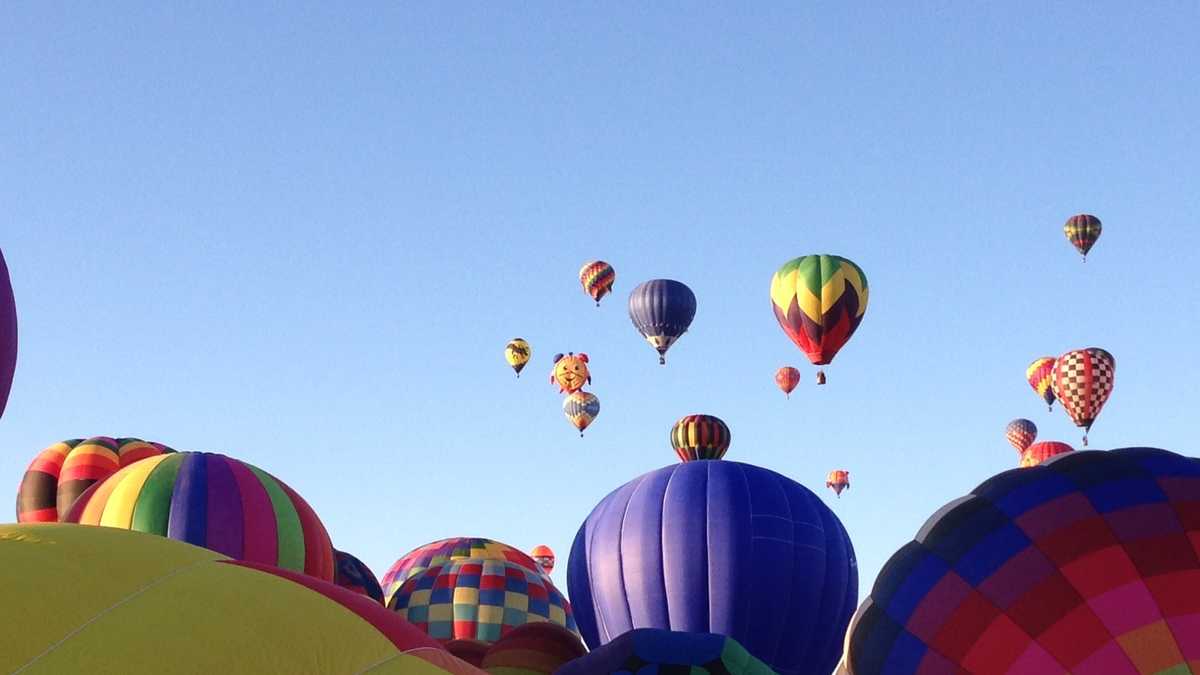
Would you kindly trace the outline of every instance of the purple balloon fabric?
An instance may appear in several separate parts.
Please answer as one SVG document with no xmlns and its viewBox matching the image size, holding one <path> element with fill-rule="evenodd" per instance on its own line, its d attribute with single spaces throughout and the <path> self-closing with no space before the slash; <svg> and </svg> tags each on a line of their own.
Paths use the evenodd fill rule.
<svg viewBox="0 0 1200 675">
<path fill-rule="evenodd" d="M 577 534 L 568 562 L 568 587 L 581 633 L 592 650 L 635 628 L 647 628 L 726 635 L 740 642 L 750 653 L 784 675 L 832 672 L 841 653 L 843 636 L 857 600 L 857 568 L 852 544 L 840 521 L 810 490 L 779 474 L 756 466 L 721 460 L 680 463 L 645 474 L 611 493 L 594 509 Z"/>
<path fill-rule="evenodd" d="M 5 410 L 16 365 L 17 351 L 17 319 L 13 291 L 2 249 L 0 252 L 0 418 Z"/>
</svg>

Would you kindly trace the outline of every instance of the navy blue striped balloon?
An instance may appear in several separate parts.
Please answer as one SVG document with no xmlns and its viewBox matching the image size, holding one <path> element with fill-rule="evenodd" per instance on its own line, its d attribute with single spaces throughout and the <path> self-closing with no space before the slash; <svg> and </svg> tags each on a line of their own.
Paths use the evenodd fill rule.
<svg viewBox="0 0 1200 675">
<path fill-rule="evenodd" d="M 634 288 L 629 297 L 629 315 L 634 325 L 642 335 L 660 354 L 660 364 L 665 364 L 665 354 L 672 344 L 687 331 L 696 313 L 696 299 L 694 293 L 683 283 L 667 279 L 655 279 L 643 283 Z"/>
<path fill-rule="evenodd" d="M 577 534 L 568 560 L 568 587 L 579 630 L 592 650 L 636 628 L 719 634 L 733 638 L 781 675 L 830 674 L 841 655 L 844 635 L 857 601 L 857 567 L 852 543 L 838 518 L 807 488 L 773 471 L 742 463 L 719 460 L 701 460 L 676 464 L 642 475 L 608 495 L 596 506 Z"/>
</svg>

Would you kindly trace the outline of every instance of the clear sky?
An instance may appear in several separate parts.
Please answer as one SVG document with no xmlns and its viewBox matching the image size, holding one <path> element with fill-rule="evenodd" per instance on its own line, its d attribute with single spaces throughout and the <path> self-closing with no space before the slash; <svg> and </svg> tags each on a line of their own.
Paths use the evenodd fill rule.
<svg viewBox="0 0 1200 675">
<path fill-rule="evenodd" d="M 1097 345 L 1116 355 L 1116 389 L 1092 433 L 1093 448 L 1151 445 L 1194 454 L 1200 227 L 1200 52 L 1196 3 L 917 3 L 854 8 L 835 3 L 588 3 L 418 8 L 393 5 L 3 3 L 0 7 L 0 238 L 19 304 L 20 357 L 9 408 L 0 424 L 0 473 L 15 488 L 34 453 L 58 439 L 103 434 L 157 439 L 177 448 L 226 452 L 270 471 L 298 490 L 320 514 L 338 547 L 360 556 L 379 574 L 410 548 L 444 536 L 488 536 L 526 549 L 545 542 L 561 555 L 554 577 L 564 589 L 568 545 L 593 504 L 629 478 L 675 461 L 666 434 L 678 416 L 700 412 L 721 416 L 734 433 L 729 457 L 778 470 L 819 493 L 845 523 L 858 551 L 864 597 L 880 566 L 938 507 L 1018 460 L 1002 431 L 1018 415 L 1036 421 L 1043 439 L 1080 440 L 1063 412 L 1048 413 L 1022 377 L 1032 358 Z M 812 368 L 776 325 L 767 292 L 774 269 L 795 255 L 840 253 L 863 266 L 872 291 L 865 321 L 816 388 Z M 635 283 L 658 276 L 684 280 L 698 295 L 698 316 L 662 366 L 627 318 L 626 300 Z M 587 351 L 602 412 L 582 441 L 561 414 L 561 397 L 547 381 L 553 353 Z M 1083 210 L 1100 216 L 1106 229 L 1085 265 L 1062 235 L 1064 219 Z M 577 283 L 579 265 L 596 257 L 617 267 L 616 292 L 596 308 Z M 503 361 L 504 342 L 518 335 L 533 343 L 534 359 L 518 381 Z M 790 363 L 805 373 L 790 401 L 775 388 L 773 371 Z M 822 486 L 826 471 L 849 468 L 853 487 L 838 500 Z"/>
</svg>

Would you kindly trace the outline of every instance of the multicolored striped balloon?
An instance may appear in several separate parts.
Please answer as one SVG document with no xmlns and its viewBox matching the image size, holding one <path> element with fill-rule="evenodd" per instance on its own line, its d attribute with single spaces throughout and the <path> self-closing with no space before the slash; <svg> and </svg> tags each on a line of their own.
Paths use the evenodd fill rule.
<svg viewBox="0 0 1200 675">
<path fill-rule="evenodd" d="M 845 470 L 834 470 L 828 473 L 826 483 L 826 487 L 834 490 L 836 495 L 840 498 L 840 493 L 845 489 L 849 488 L 850 484 L 849 479 L 849 471 Z"/>
<path fill-rule="evenodd" d="M 540 621 L 548 621 L 578 633 L 569 603 L 545 575 L 517 564 L 495 559 L 467 558 L 454 560 L 429 568 L 405 581 L 389 600 L 387 607 L 437 640 L 472 639 L 488 644 L 494 643 L 517 626 Z"/>
<path fill-rule="evenodd" d="M 598 398 L 590 392 L 580 390 L 571 393 L 565 397 L 563 404 L 563 413 L 572 425 L 579 430 L 581 438 L 585 429 L 589 427 L 600 412 L 600 404 Z"/>
<path fill-rule="evenodd" d="M 1056 359 L 1052 357 L 1041 357 L 1036 359 L 1027 367 L 1026 374 L 1027 381 L 1034 390 L 1046 403 L 1050 411 L 1056 398 L 1052 385 L 1052 373 Z"/>
<path fill-rule="evenodd" d="M 375 600 L 382 605 L 384 601 L 381 587 L 373 572 L 358 558 L 348 553 L 334 549 L 335 569 L 334 584 Z"/>
<path fill-rule="evenodd" d="M 727 425 L 714 415 L 695 414 L 682 417 L 673 425 L 670 435 L 670 442 L 675 452 L 682 462 L 701 460 L 719 460 L 726 454 L 731 442 L 731 433 Z"/>
<path fill-rule="evenodd" d="M 1083 446 L 1087 446 L 1087 434 L 1111 394 L 1115 381 L 1115 360 L 1110 353 L 1102 349 L 1093 347 L 1069 352 L 1057 358 L 1052 374 L 1052 387 L 1063 408 L 1076 426 L 1084 429 Z"/>
<path fill-rule="evenodd" d="M 86 491 L 75 503 L 63 521 L 122 528 L 161 535 L 213 550 L 236 559 L 276 566 L 330 581 L 334 578 L 334 553 L 326 529 L 308 504 L 286 484 L 258 468 L 220 454 L 187 452 L 154 456 L 129 465 Z"/>
<path fill-rule="evenodd" d="M 26 470 L 17 497 L 17 522 L 56 522 L 66 515 L 77 498 L 90 486 L 140 459 L 174 451 L 165 445 L 133 438 L 115 438 L 100 436 L 85 440 L 73 439 L 57 443 L 40 452 Z"/>
<path fill-rule="evenodd" d="M 615 278 L 615 270 L 611 265 L 603 261 L 596 260 L 584 264 L 579 273 L 579 278 L 584 291 L 593 298 L 598 308 L 602 297 L 611 292 Z"/>
<path fill-rule="evenodd" d="M 869 293 L 867 280 L 861 268 L 848 259 L 832 255 L 807 255 L 790 260 L 779 268 L 772 279 L 770 294 L 774 313 L 781 327 L 796 346 L 800 348 L 814 365 L 827 365 L 856 331 L 867 310 Z"/>
<path fill-rule="evenodd" d="M 1044 442 L 1033 443 L 1022 452 L 1018 467 L 1027 468 L 1039 465 L 1052 457 L 1074 451 L 1074 448 L 1067 444 L 1055 441 L 1042 441 Z"/>
<path fill-rule="evenodd" d="M 428 568 L 441 565 L 445 562 L 470 558 L 500 560 L 513 563 L 535 572 L 540 570 L 537 561 L 519 549 L 497 541 L 485 538 L 455 537 L 432 542 L 419 547 L 407 553 L 396 561 L 383 576 L 381 584 L 385 594 L 385 604 L 404 582 Z"/>
<path fill-rule="evenodd" d="M 1036 438 L 1037 434 L 1037 427 L 1032 421 L 1023 418 L 1019 418 L 1011 421 L 1007 424 L 1005 432 L 1006 439 L 1014 446 L 1019 454 L 1025 451 Z"/>
<path fill-rule="evenodd" d="M 1069 218 L 1064 226 L 1064 234 L 1081 255 L 1086 263 L 1086 256 L 1101 235 L 1102 227 L 1101 222 L 1096 216 L 1088 214 L 1078 214 Z"/>
<path fill-rule="evenodd" d="M 797 386 L 801 378 L 801 374 L 799 370 L 791 366 L 786 366 L 780 368 L 776 373 L 775 380 L 778 387 L 785 393 L 786 397 L 790 399 L 790 394 Z"/>
</svg>

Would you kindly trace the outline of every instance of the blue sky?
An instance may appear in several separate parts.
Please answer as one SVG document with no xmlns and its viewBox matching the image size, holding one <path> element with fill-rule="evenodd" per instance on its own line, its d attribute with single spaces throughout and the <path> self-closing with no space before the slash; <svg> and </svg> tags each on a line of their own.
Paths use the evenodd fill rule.
<svg viewBox="0 0 1200 675">
<path fill-rule="evenodd" d="M 489 536 L 526 549 L 545 542 L 561 554 L 554 577 L 565 590 L 565 557 L 577 527 L 603 495 L 636 475 L 675 461 L 666 436 L 675 418 L 698 411 L 723 417 L 734 433 L 729 457 L 778 470 L 821 494 L 844 522 L 858 550 L 864 597 L 881 564 L 941 505 L 1017 462 L 1002 430 L 1017 415 L 1036 421 L 1043 439 L 1080 440 L 1061 410 L 1049 414 L 1022 377 L 1030 359 L 1079 347 L 1103 346 L 1117 358 L 1117 387 L 1092 433 L 1093 448 L 1150 445 L 1195 454 L 1192 413 L 1200 404 L 1196 373 L 1200 84 L 1194 3 L 1005 3 L 1001 6 L 925 2 L 893 7 L 609 3 L 436 7 L 217 4 L 109 7 L 38 3 L 0 6 L 0 239 L 19 302 L 20 354 L 14 389 L 0 428 L 0 471 L 15 487 L 33 454 L 62 437 L 134 434 L 179 448 L 222 451 L 267 469 L 300 491 L 322 517 L 337 546 L 361 557 L 379 574 L 410 548 L 447 535 Z M 789 258 L 819 251 L 847 256 L 864 267 L 872 291 L 867 317 L 818 389 L 810 366 L 777 326 L 767 293 L 772 272 Z M 660 276 L 684 280 L 699 297 L 693 329 L 671 349 L 665 369 L 627 320 L 625 301 L 635 283 Z M 587 351 L 602 412 L 582 441 L 561 415 L 561 398 L 547 380 L 553 353 Z M 1083 210 L 1100 216 L 1106 230 L 1085 265 L 1062 236 L 1063 220 Z M 616 291 L 596 309 L 577 284 L 579 265 L 596 257 L 617 267 Z M 504 342 L 518 335 L 532 342 L 535 358 L 518 381 L 503 361 Z M 797 364 L 805 378 L 789 401 L 774 387 L 773 372 Z M 830 468 L 849 468 L 853 487 L 838 500 L 822 484 Z"/>
</svg>

